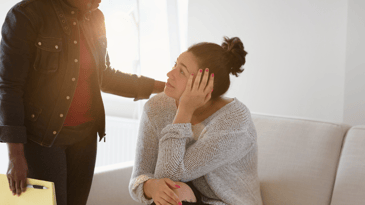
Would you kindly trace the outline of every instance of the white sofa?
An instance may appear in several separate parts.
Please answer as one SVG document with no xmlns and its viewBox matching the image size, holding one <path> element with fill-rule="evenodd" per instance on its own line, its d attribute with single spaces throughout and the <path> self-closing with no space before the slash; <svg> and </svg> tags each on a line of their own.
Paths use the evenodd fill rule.
<svg viewBox="0 0 365 205">
<path fill-rule="evenodd" d="M 365 126 L 354 126 L 302 119 L 297 119 L 256 114 L 251 114 L 258 134 L 259 161 L 258 169 L 261 186 L 262 199 L 265 205 L 354 205 L 365 204 Z M 132 172 L 132 166 L 124 168 L 95 174 L 88 205 L 106 204 L 111 205 L 141 205 L 130 197 L 128 189 L 129 180 Z"/>
</svg>

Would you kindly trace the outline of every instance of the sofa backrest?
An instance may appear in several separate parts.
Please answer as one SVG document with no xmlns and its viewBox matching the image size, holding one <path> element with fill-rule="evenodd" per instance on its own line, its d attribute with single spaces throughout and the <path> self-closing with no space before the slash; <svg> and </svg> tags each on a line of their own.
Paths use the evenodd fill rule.
<svg viewBox="0 0 365 205">
<path fill-rule="evenodd" d="M 365 126 L 364 125 L 360 126 L 355 126 L 350 129 L 347 134 L 345 138 L 341 155 L 337 172 L 337 174 L 332 197 L 331 205 L 338 205 L 361 204 L 365 204 Z"/>
<path fill-rule="evenodd" d="M 257 131 L 258 151 L 258 169 L 260 181 L 262 198 L 265 205 L 329 205 L 331 200 L 335 177 L 344 137 L 350 126 L 343 124 L 338 124 L 308 120 L 252 114 L 252 118 Z"/>
</svg>

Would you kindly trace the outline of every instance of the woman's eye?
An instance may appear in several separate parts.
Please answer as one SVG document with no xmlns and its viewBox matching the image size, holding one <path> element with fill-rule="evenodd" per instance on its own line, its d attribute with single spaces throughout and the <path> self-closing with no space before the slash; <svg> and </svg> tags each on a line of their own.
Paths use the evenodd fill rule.
<svg viewBox="0 0 365 205">
<path fill-rule="evenodd" d="M 184 75 L 185 74 L 183 70 L 181 69 L 180 68 L 180 73 Z M 175 69 L 177 65 L 177 63 L 176 61 L 173 67 L 173 69 Z"/>
</svg>

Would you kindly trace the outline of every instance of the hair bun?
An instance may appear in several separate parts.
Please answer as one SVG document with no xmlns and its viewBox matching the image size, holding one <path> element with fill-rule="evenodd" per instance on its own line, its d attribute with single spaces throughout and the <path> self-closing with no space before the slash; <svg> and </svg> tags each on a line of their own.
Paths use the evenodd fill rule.
<svg viewBox="0 0 365 205">
<path fill-rule="evenodd" d="M 242 73 L 244 69 L 241 70 L 241 68 L 245 63 L 246 62 L 245 57 L 247 53 L 244 49 L 243 43 L 241 41 L 238 37 L 229 38 L 225 36 L 222 45 L 221 45 L 224 50 L 229 53 L 229 57 L 230 73 L 231 73 L 237 77 L 238 77 L 238 73 Z"/>
</svg>

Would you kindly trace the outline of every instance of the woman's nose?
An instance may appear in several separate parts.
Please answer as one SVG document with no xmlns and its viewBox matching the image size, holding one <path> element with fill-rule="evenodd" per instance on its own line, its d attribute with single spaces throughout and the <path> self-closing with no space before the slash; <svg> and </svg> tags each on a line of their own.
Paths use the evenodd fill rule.
<svg viewBox="0 0 365 205">
<path fill-rule="evenodd" d="M 172 74 L 173 70 L 172 70 L 167 73 L 167 77 L 172 78 L 173 75 Z"/>
</svg>

